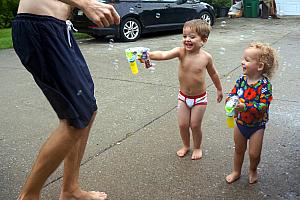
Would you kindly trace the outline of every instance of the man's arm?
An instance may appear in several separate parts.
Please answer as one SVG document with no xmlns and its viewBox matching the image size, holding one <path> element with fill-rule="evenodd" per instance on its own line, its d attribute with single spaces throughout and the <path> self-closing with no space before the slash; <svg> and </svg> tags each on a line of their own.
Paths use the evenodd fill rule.
<svg viewBox="0 0 300 200">
<path fill-rule="evenodd" d="M 98 2 L 95 0 L 58 0 L 60 1 L 67 4 L 77 8 L 81 9 L 90 20 L 98 26 L 101 27 L 105 27 L 109 26 L 113 24 L 119 24 L 120 22 L 120 17 L 112 5 L 107 4 Z"/>
</svg>

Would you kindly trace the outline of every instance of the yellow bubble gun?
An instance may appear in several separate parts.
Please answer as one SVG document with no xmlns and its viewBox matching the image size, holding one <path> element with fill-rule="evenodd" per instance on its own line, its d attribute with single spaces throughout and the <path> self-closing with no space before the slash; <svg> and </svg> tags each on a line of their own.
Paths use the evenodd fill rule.
<svg viewBox="0 0 300 200">
<path fill-rule="evenodd" d="M 152 64 L 149 58 L 148 54 L 149 48 L 141 47 L 135 47 L 133 48 L 129 48 L 125 50 L 125 54 L 128 61 L 129 62 L 132 74 L 136 75 L 137 73 L 138 75 L 138 69 L 137 60 L 141 61 L 139 62 L 145 64 L 145 68 L 148 68 L 152 66 Z"/>
<path fill-rule="evenodd" d="M 239 97 L 235 95 L 231 97 L 230 98 L 227 102 L 226 101 L 225 108 L 226 114 L 227 124 L 229 128 L 233 128 L 234 126 L 234 117 L 235 113 L 234 111 L 239 102 Z"/>
</svg>

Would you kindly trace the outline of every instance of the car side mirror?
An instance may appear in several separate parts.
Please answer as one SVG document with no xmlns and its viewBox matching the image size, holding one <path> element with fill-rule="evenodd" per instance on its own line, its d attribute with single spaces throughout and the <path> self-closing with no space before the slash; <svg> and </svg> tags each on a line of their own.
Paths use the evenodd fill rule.
<svg viewBox="0 0 300 200">
<path fill-rule="evenodd" d="M 183 4 L 187 2 L 187 0 L 177 0 L 176 2 L 178 5 Z"/>
</svg>

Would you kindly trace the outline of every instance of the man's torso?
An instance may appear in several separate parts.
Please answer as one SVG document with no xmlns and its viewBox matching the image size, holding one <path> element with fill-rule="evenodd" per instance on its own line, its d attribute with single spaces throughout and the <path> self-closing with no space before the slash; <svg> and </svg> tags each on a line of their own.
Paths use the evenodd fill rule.
<svg viewBox="0 0 300 200">
<path fill-rule="evenodd" d="M 56 0 L 37 0 L 39 1 L 33 0 L 20 0 L 18 11 L 18 13 L 30 13 L 38 15 L 42 15 L 51 16 L 61 20 L 65 20 L 69 18 L 71 11 L 72 7 L 60 1 Z"/>
</svg>

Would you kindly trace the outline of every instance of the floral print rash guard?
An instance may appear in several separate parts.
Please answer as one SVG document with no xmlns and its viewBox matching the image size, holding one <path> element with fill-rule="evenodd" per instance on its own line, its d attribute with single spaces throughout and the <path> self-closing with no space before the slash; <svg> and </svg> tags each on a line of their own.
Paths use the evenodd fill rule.
<svg viewBox="0 0 300 200">
<path fill-rule="evenodd" d="M 260 80 L 254 83 L 249 85 L 247 82 L 247 76 L 243 75 L 236 81 L 236 83 L 234 87 L 227 98 L 226 103 L 230 97 L 235 95 L 239 96 L 240 101 L 245 103 L 244 111 L 237 113 L 236 120 L 239 124 L 249 127 L 254 127 L 261 126 L 265 125 L 268 120 L 269 105 L 272 100 L 272 86 L 268 78 L 264 77 Z"/>
</svg>

